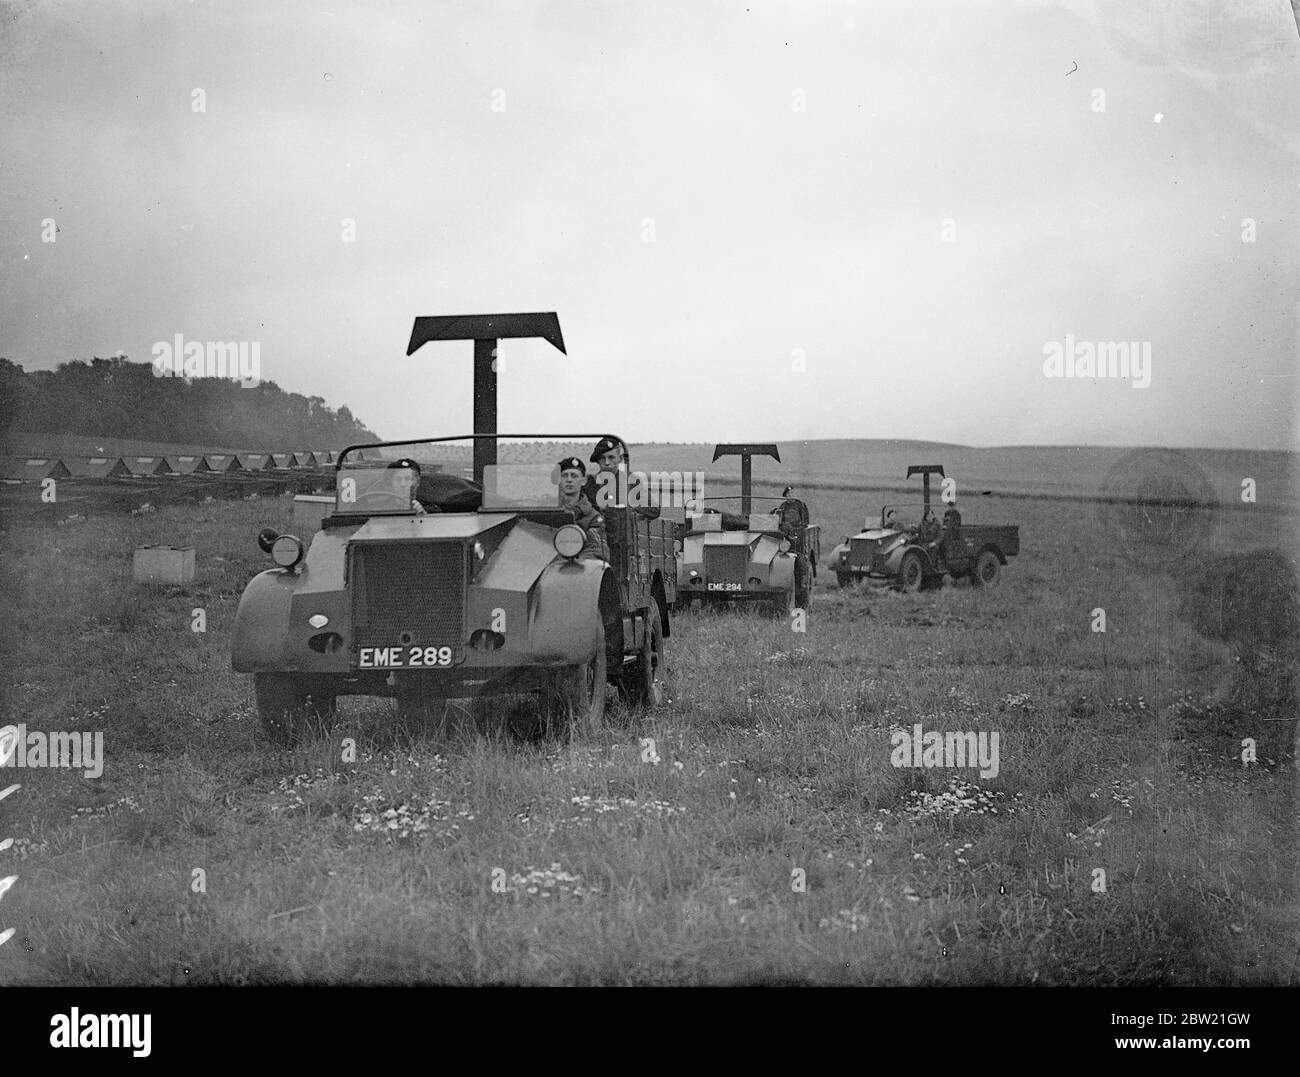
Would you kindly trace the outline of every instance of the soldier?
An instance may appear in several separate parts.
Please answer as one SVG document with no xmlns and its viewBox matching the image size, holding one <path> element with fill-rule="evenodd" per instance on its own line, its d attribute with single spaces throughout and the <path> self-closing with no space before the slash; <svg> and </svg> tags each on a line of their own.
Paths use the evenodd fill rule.
<svg viewBox="0 0 1300 1077">
<path fill-rule="evenodd" d="M 923 543 L 930 543 L 938 538 L 941 530 L 935 514 L 932 508 L 927 507 L 918 530 L 918 539 Z"/>
<path fill-rule="evenodd" d="M 426 510 L 416 496 L 421 479 L 421 469 L 415 461 L 409 458 L 402 458 L 387 465 L 389 469 L 405 468 L 414 474 L 410 482 L 411 511 L 417 514 L 425 514 Z"/>
<path fill-rule="evenodd" d="M 602 484 L 598 480 L 599 473 L 607 473 L 617 477 L 620 467 L 625 467 L 627 460 L 626 446 L 616 438 L 604 437 L 598 441 L 589 460 L 599 466 L 598 474 L 588 478 L 584 487 L 584 494 L 593 506 L 601 506 L 601 501 L 610 499 L 609 504 L 618 504 L 618 486 L 606 480 L 606 498 L 597 497 Z M 660 511 L 658 507 L 636 506 L 638 514 L 647 518 L 658 518 Z M 641 485 L 639 480 L 628 479 L 627 499 L 632 502 L 632 487 Z"/>
<path fill-rule="evenodd" d="M 583 464 L 577 457 L 566 457 L 559 462 L 559 507 L 573 510 L 576 524 L 583 528 L 588 539 L 578 557 L 608 561 L 610 557 L 603 517 L 593 506 L 583 492 L 585 469 Z"/>
<path fill-rule="evenodd" d="M 945 511 L 943 519 L 943 528 L 946 534 L 954 541 L 959 540 L 962 520 L 961 515 L 954 504 Z"/>
<path fill-rule="evenodd" d="M 783 500 L 777 511 L 780 519 L 780 529 L 787 538 L 793 539 L 797 534 L 800 528 L 807 525 L 807 509 L 801 501 L 792 497 L 792 487 L 786 486 L 782 493 Z"/>
</svg>

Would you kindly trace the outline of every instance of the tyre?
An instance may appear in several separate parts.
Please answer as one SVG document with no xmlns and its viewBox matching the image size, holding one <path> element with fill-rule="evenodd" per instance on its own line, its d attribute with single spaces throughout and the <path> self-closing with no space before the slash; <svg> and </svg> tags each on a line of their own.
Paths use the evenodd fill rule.
<svg viewBox="0 0 1300 1077">
<path fill-rule="evenodd" d="M 602 625 L 595 655 L 584 664 L 564 668 L 551 676 L 544 694 L 548 730 L 553 733 L 564 731 L 597 735 L 603 726 L 606 699 L 607 665 L 604 631 Z"/>
<path fill-rule="evenodd" d="M 310 733 L 329 730 L 335 717 L 335 696 L 322 679 L 299 674 L 274 672 L 254 674 L 254 683 L 257 708 L 262 730 L 274 743 L 286 747 L 295 747 Z"/>
<path fill-rule="evenodd" d="M 972 585 L 977 587 L 992 586 L 998 581 L 1000 574 L 1000 562 L 995 552 L 986 548 L 979 553 L 970 577 Z"/>
<path fill-rule="evenodd" d="M 796 583 L 792 579 L 790 584 L 783 594 L 765 604 L 765 611 L 771 618 L 787 619 L 797 606 L 796 597 Z"/>
<path fill-rule="evenodd" d="M 395 697 L 399 730 L 405 736 L 415 738 L 433 730 L 439 736 L 445 734 L 445 701 L 427 694 L 417 681 L 413 681 L 409 675 L 399 675 Z"/>
<path fill-rule="evenodd" d="M 808 561 L 800 556 L 796 561 L 795 572 L 796 591 L 795 600 L 795 606 L 806 611 L 809 607 L 811 598 L 812 571 Z"/>
<path fill-rule="evenodd" d="M 647 627 L 641 652 L 631 669 L 627 686 L 629 700 L 634 705 L 651 709 L 659 706 L 667 699 L 666 684 L 666 662 L 662 624 L 657 602 L 652 598 L 645 614 Z"/>
<path fill-rule="evenodd" d="M 924 584 L 926 575 L 924 561 L 920 553 L 913 551 L 908 551 L 903 556 L 900 563 L 898 577 L 898 583 L 899 589 L 905 592 L 912 593 L 919 591 Z"/>
</svg>

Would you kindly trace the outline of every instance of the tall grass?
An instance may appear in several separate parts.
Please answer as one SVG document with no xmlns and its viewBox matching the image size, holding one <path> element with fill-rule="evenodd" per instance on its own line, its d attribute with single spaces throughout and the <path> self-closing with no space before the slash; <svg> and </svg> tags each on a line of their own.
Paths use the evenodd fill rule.
<svg viewBox="0 0 1300 1077">
<path fill-rule="evenodd" d="M 1172 618 L 1172 582 L 1126 571 L 1085 509 L 1001 501 L 996 515 L 1023 525 L 1023 550 L 994 591 L 957 586 L 909 597 L 867 586 L 841 592 L 819 581 L 805 634 L 751 613 L 680 615 L 672 623 L 670 704 L 650 715 L 615 706 L 600 737 L 532 745 L 480 737 L 405 740 L 384 700 L 345 700 L 334 733 L 286 753 L 261 740 L 249 680 L 229 670 L 229 633 L 242 584 L 265 563 L 253 540 L 260 525 L 288 526 L 288 499 L 174 509 L 54 529 L 17 527 L 5 536 L 4 718 L 37 730 L 103 730 L 108 758 L 102 779 L 29 768 L 0 818 L 15 846 L 0 856 L 20 876 L 0 911 L 17 933 L 0 956 L 0 978 L 23 983 L 478 982 L 553 983 L 1166 983 L 1288 982 L 1296 959 L 1294 789 L 1281 722 L 1206 704 L 1232 658 Z M 891 766 L 890 727 L 998 731 L 1000 775 Z M 147 541 L 197 546 L 199 579 L 184 588 L 138 588 L 130 582 L 131 548 Z M 812 502 L 829 533 L 847 529 L 871 508 L 845 494 Z M 1241 764 L 1241 737 L 1260 738 L 1260 762 Z M 1106 608 L 1108 632 L 1089 631 L 1090 612 Z M 206 611 L 206 633 L 190 631 L 194 608 Z"/>
</svg>

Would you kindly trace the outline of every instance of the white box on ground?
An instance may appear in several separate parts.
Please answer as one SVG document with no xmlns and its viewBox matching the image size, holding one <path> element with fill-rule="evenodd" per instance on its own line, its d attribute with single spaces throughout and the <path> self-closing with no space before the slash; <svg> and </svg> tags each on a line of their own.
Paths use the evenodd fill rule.
<svg viewBox="0 0 1300 1077">
<path fill-rule="evenodd" d="M 314 495 L 295 495 L 293 505 L 293 521 L 294 533 L 302 539 L 319 529 L 323 518 L 330 513 L 335 503 L 334 496 Z"/>
<path fill-rule="evenodd" d="M 195 576 L 195 552 L 193 546 L 179 547 L 160 545 L 137 547 L 134 552 L 133 575 L 136 583 L 186 584 L 193 581 Z"/>
</svg>

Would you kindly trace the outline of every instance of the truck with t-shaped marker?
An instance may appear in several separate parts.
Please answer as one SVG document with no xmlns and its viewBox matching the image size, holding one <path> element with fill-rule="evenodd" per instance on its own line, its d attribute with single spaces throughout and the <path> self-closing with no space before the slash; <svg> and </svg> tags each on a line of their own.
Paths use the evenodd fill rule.
<svg viewBox="0 0 1300 1077">
<path fill-rule="evenodd" d="M 956 487 L 945 476 L 942 464 L 909 465 L 906 477 L 923 476 L 923 501 L 920 506 L 904 504 L 883 505 L 878 525 L 869 519 L 863 532 L 846 538 L 831 551 L 828 566 L 835 573 L 839 587 L 847 587 L 864 577 L 891 580 L 901 590 L 910 592 L 940 585 L 945 574 L 957 579 L 969 578 L 974 587 L 990 586 L 997 582 L 1001 567 L 1020 550 L 1018 524 L 964 524 L 954 500 L 948 502 L 948 492 Z M 945 480 L 945 501 L 949 504 L 940 522 L 931 506 L 930 476 L 936 474 Z"/>
</svg>

